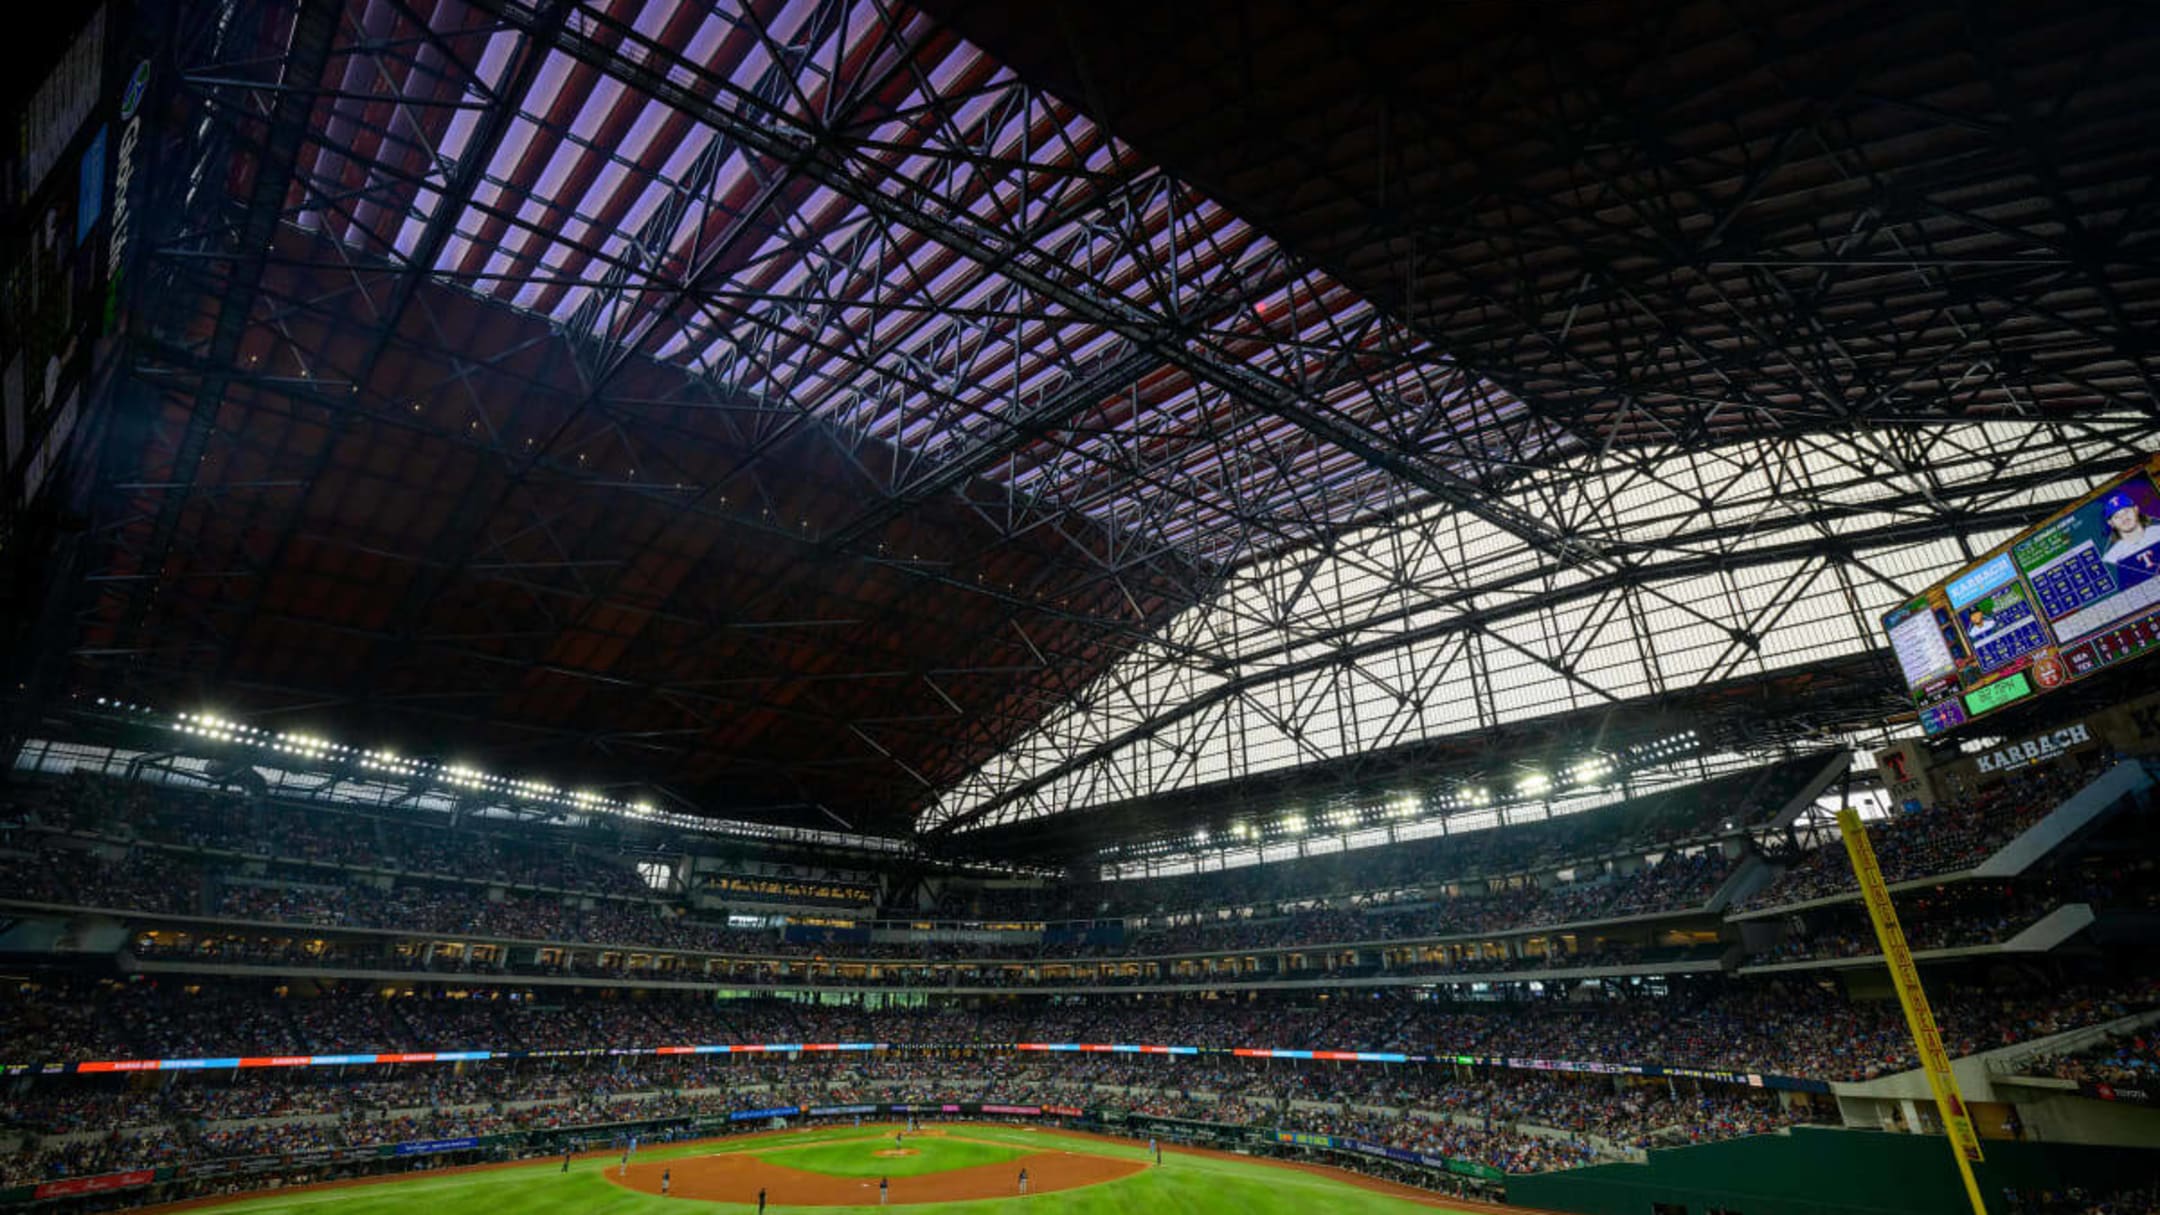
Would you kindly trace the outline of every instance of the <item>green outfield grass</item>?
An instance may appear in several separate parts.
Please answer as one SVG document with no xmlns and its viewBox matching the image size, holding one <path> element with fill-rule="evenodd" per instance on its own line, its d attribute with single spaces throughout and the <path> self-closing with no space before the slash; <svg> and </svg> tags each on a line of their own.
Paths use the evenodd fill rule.
<svg viewBox="0 0 2160 1215">
<path fill-rule="evenodd" d="M 855 1138 L 813 1141 L 795 1145 L 768 1142 L 756 1150 L 758 1155 L 775 1163 L 806 1171 L 853 1178 L 917 1175 L 1008 1161 L 1026 1154 L 1029 1149 L 932 1135 L 908 1136 L 903 1147 L 918 1153 L 912 1156 L 882 1157 L 875 1153 L 895 1149 L 891 1133 L 862 1132 Z"/>
<path fill-rule="evenodd" d="M 1323 1215 L 1405 1215 L 1447 1210 L 1364 1191 L 1326 1177 L 1244 1160 L 1171 1155 L 1164 1165 L 1114 1182 L 1029 1197 L 886 1208 L 921 1215 Z M 567 1175 L 560 1173 L 560 1160 L 506 1169 L 418 1177 L 409 1180 L 236 1201 L 215 1209 L 235 1215 L 401 1215 L 415 1211 L 431 1215 L 687 1215 L 752 1211 L 755 1207 L 650 1196 L 620 1188 L 603 1175 L 613 1160 L 576 1161 Z M 871 1128 L 844 1128 L 639 1150 L 638 1161 L 649 1162 L 732 1152 L 770 1154 L 775 1161 L 804 1169 L 807 1151 L 836 1151 L 843 1165 L 851 1152 L 867 1158 L 880 1144 L 867 1138 Z M 1113 1158 L 1147 1160 L 1145 1147 L 1003 1126 L 950 1127 L 978 1144 L 958 1143 L 932 1136 L 911 1137 L 910 1146 L 925 1149 L 922 1156 L 886 1159 L 895 1165 L 932 1159 L 931 1146 L 962 1148 L 999 1145 L 1016 1153 L 1037 1150 L 1078 1150 Z M 774 1203 L 772 1215 L 875 1210 L 879 1208 L 792 1207 Z M 939 1153 L 939 1169 L 985 1162 Z M 883 1147 L 892 1144 L 889 1127 L 882 1136 Z"/>
</svg>

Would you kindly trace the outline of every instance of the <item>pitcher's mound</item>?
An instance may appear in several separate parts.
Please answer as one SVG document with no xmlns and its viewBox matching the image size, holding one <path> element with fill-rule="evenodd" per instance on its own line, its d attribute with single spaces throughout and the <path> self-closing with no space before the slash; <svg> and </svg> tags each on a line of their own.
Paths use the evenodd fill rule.
<svg viewBox="0 0 2160 1215">
<path fill-rule="evenodd" d="M 896 1149 L 881 1149 L 873 1153 L 874 1156 L 887 1158 L 915 1156 L 919 1154 L 919 1149 L 894 1148 Z"/>
</svg>

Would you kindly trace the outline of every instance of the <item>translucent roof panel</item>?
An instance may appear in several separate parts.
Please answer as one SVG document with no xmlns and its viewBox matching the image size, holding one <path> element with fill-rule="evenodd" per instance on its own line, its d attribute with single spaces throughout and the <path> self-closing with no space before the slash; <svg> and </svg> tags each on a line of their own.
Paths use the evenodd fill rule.
<svg viewBox="0 0 2160 1215">
<path fill-rule="evenodd" d="M 952 476 L 987 481 L 1039 510 L 1080 512 L 1122 537 L 1222 566 L 1422 501 L 1425 492 L 1283 416 L 1279 401 L 1437 453 L 1453 473 L 1472 480 L 1497 435 L 1514 455 L 1541 455 L 1576 443 L 1215 203 L 1119 142 L 1073 105 L 1044 93 L 912 9 L 872 0 L 716 7 L 683 0 L 574 6 L 553 45 L 447 0 L 428 9 L 365 2 L 356 19 L 426 43 L 331 105 L 325 130 L 349 137 L 304 150 L 298 192 L 330 201 L 307 218 L 356 249 L 426 263 L 433 274 L 562 326 L 586 353 L 596 383 L 622 358 L 653 357 L 700 373 L 717 389 L 876 444 L 897 492 Z"/>
<path fill-rule="evenodd" d="M 1181 613 L 1157 636 L 1047 717 L 1037 731 L 946 793 L 923 817 L 924 826 L 984 827 L 1159 794 L 1774 671 L 1881 648 L 1880 614 L 2042 512 L 2127 466 L 2154 434 L 2149 418 L 2083 422 L 1954 424 L 1932 434 L 1924 468 L 1902 458 L 1903 439 L 1868 430 L 1638 455 L 1575 456 L 1522 476 L 1503 497 L 1578 542 L 1566 553 L 1538 549 L 1470 512 L 1436 505 L 1240 567 L 1212 603 Z"/>
</svg>

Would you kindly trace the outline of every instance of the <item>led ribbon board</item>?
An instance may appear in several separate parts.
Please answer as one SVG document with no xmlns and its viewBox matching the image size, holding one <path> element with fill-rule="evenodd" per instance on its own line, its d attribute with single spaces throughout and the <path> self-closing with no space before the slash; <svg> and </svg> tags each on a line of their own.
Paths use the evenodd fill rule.
<svg viewBox="0 0 2160 1215">
<path fill-rule="evenodd" d="M 512 1059 L 611 1056 L 663 1056 L 943 1050 L 955 1045 L 866 1043 L 744 1044 L 488 1051 L 483 1050 L 362 1054 L 233 1056 L 206 1058 L 84 1061 L 69 1063 L 0 1065 L 0 1075 L 202 1070 L 444 1063 Z M 1689 1078 L 1760 1087 L 1828 1093 L 1828 1083 L 1814 1079 L 1703 1068 L 1626 1063 L 1457 1054 L 1428 1055 L 1393 1052 L 1149 1044 L 1073 1043 L 1021 1043 L 1013 1044 L 972 1044 L 978 1049 L 1022 1052 L 1221 1057 L 1411 1065 L 1446 1064 L 1528 1070 Z"/>
<path fill-rule="evenodd" d="M 1830 1085 L 1822 1080 L 1765 1073 L 1643 1063 L 1626 1063 L 1457 1054 L 1425 1055 L 1407 1053 L 1239 1047 L 1233 1048 L 1165 1045 L 1065 1043 L 1017 1043 L 1010 1048 L 1019 1052 L 1158 1054 L 1421 1065 L 1438 1063 L 1524 1070 L 1557 1071 L 1592 1074 L 1687 1078 L 1754 1087 L 1828 1093 Z"/>
<path fill-rule="evenodd" d="M 1892 611 L 1883 622 L 1923 729 L 1935 735 L 2160 648 L 2160 455 L 2093 491 Z"/>
<path fill-rule="evenodd" d="M 77 1073 L 118 1073 L 129 1072 L 446 1063 L 601 1054 L 629 1056 L 640 1055 L 706 1055 L 710 1054 L 854 1052 L 887 1049 L 888 1043 L 823 1043 L 819 1044 L 731 1044 L 597 1049 L 586 1051 L 465 1051 L 225 1057 L 170 1059 L 81 1061 L 71 1069 Z"/>
</svg>

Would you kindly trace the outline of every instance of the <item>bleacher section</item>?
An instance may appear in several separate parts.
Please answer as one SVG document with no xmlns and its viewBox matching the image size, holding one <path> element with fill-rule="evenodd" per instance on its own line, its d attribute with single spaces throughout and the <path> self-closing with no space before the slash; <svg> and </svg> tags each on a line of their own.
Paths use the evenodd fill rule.
<svg viewBox="0 0 2160 1215">
<path fill-rule="evenodd" d="M 429 827 L 378 816 L 312 814 L 302 819 L 233 799 L 128 791 L 80 778 L 18 802 L 0 859 L 9 904 L 24 914 L 79 914 L 84 890 L 126 931 L 123 964 L 147 973 L 281 973 L 324 977 L 461 976 L 567 985 L 596 981 L 774 989 L 907 987 L 957 993 L 1338 984 L 1365 987 L 1719 971 L 1734 961 L 1715 900 L 1753 860 L 1748 833 L 1818 782 L 1820 760 L 1809 758 L 1605 812 L 1599 839 L 1631 838 L 1645 851 L 1521 867 L 1522 850 L 1539 848 L 1552 824 L 1511 827 L 1384 850 L 1385 865 L 1447 854 L 1449 866 L 1424 885 L 1289 896 L 1294 875 L 1328 878 L 1342 862 L 1270 875 L 1214 874 L 1240 894 L 1267 886 L 1274 899 L 1173 912 L 1073 926 L 889 925 L 859 919 L 739 928 L 712 921 L 701 890 L 656 890 L 633 866 L 649 856 L 624 843 L 520 838 L 496 826 Z M 1981 799 L 1882 825 L 1879 846 L 1910 886 L 1944 863 L 1970 879 L 1977 860 L 2051 822 L 2047 797 L 2090 824 L 2096 797 L 2142 786 L 2113 772 L 2078 796 L 2074 777 L 2008 783 Z M 1995 948 L 2086 894 L 2043 881 L 1967 899 L 1977 912 L 1960 914 L 1951 895 L 1915 895 L 1913 937 L 1923 951 Z M 1834 893 L 1780 906 L 1757 897 L 1736 921 L 1817 905 L 1828 909 L 1811 927 L 1746 960 L 1755 967 L 1866 958 L 1872 943 L 1849 898 Z M 1835 843 L 1805 858 L 1767 893 L 1828 882 Z M 1188 876 L 1140 897 L 1209 889 Z M 1752 795 L 1746 815 L 1726 808 L 1719 793 Z M 799 880 L 854 887 L 845 874 L 804 874 Z M 666 872 L 714 872 L 677 856 Z M 455 859 L 469 850 L 480 861 L 461 873 Z M 1654 824 L 1683 834 L 1654 843 Z M 396 867 L 367 863 L 384 848 Z M 774 867 L 763 880 L 797 881 Z"/>
<path fill-rule="evenodd" d="M 2144 764 L 2130 761 L 2099 771 L 2087 768 L 2038 768 L 2013 772 L 1974 796 L 1901 815 L 1872 826 L 1869 832 L 1886 881 L 1896 889 L 1900 884 L 2016 876 L 2098 819 L 2153 787 Z M 1831 901 L 1855 900 L 1858 895 L 1842 844 L 1834 838 L 1817 846 L 1749 900 L 1742 914 L 1765 915 Z"/>
<path fill-rule="evenodd" d="M 1730 907 L 1729 893 L 1768 864 L 1756 849 L 1820 791 L 1825 757 L 1812 756 L 1584 815 L 1580 849 L 1571 822 L 1543 822 L 1413 841 L 1373 853 L 1097 889 L 1089 919 L 1056 920 L 1042 886 L 956 877 L 943 888 L 994 894 L 1003 921 L 888 918 L 849 905 L 882 888 L 874 871 L 666 851 L 639 836 L 312 810 L 78 778 L 16 792 L 0 820 L 0 940 L 34 975 L 0 998 L 0 1073 L 16 1078 L 0 1104 L 0 1187 L 166 1170 L 140 1193 L 180 1197 L 294 1172 L 294 1154 L 361 1167 L 432 1142 L 487 1143 L 494 1152 L 554 1151 L 634 1126 L 657 1138 L 728 1130 L 743 1109 L 858 1109 L 918 1100 L 1116 1119 L 1169 1132 L 1358 1145 L 1451 1160 L 1474 1185 L 1850 1115 L 1869 1086 L 1898 1085 L 1915 1062 L 1900 1013 L 1884 993 L 1824 987 L 1821 975 L 1869 974 L 1873 941 L 1849 897 Z M 2010 783 L 1955 805 L 1880 827 L 1902 876 L 1901 910 L 1930 975 L 1947 1046 L 1963 1057 L 2114 1025 L 2160 1007 L 2155 968 L 2133 957 L 2102 966 L 2086 943 L 2108 916 L 2156 903 L 2154 871 L 2110 846 L 2144 819 L 2110 814 L 2122 798 L 2083 775 Z M 2054 977 L 2014 995 L 1955 968 L 1954 959 L 2042 958 Z M 2006 878 L 1984 879 L 1980 863 L 2044 829 L 2057 841 Z M 1806 857 L 1790 890 L 1831 879 L 1827 860 Z M 1750 955 L 1745 941 L 1769 925 L 1785 935 Z M 2128 1072 L 2141 1045 L 2106 1056 Z"/>
</svg>

